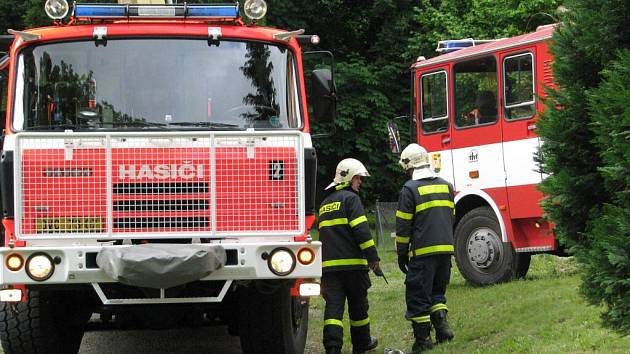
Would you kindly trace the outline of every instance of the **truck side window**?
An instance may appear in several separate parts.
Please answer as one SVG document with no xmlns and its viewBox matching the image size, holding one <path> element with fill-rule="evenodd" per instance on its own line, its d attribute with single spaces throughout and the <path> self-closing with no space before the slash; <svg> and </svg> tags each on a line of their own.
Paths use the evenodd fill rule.
<svg viewBox="0 0 630 354">
<path fill-rule="evenodd" d="M 504 58 L 504 103 L 506 119 L 513 120 L 532 117 L 535 113 L 534 86 L 533 57 L 532 53 L 526 53 Z"/>
<path fill-rule="evenodd" d="M 454 66 L 454 80 L 455 86 L 454 90 L 455 110 L 455 126 L 461 128 L 496 123 L 498 115 L 497 94 L 497 69 L 495 57 L 487 57 L 459 63 Z"/>
<path fill-rule="evenodd" d="M 445 71 L 440 71 L 422 75 L 421 80 L 421 125 L 423 133 L 432 133 L 446 131 L 448 128 L 448 106 L 447 83 L 447 75 Z"/>
</svg>

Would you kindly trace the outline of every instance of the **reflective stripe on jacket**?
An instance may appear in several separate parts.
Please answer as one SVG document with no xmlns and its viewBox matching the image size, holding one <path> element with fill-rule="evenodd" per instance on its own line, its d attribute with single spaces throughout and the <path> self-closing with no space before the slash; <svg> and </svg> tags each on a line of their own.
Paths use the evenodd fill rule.
<svg viewBox="0 0 630 354">
<path fill-rule="evenodd" d="M 429 178 L 425 179 L 407 181 L 401 190 L 396 215 L 396 239 L 397 251 L 398 255 L 423 256 L 441 253 L 453 253 L 453 225 L 455 220 L 454 193 L 452 185 L 441 178 Z"/>
<path fill-rule="evenodd" d="M 322 268 L 323 272 L 342 270 L 361 269 L 367 269 L 368 261 L 375 261 L 379 260 L 375 244 L 370 232 L 367 218 L 361 201 L 358 195 L 348 187 L 333 192 L 321 203 L 319 211 L 319 237 L 322 244 Z"/>
</svg>

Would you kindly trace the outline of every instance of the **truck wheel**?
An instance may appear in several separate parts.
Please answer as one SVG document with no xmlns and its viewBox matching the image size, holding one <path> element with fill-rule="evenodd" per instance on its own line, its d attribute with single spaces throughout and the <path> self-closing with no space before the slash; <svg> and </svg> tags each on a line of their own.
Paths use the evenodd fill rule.
<svg viewBox="0 0 630 354">
<path fill-rule="evenodd" d="M 0 339 L 4 353 L 8 354 L 15 353 L 45 353 L 60 354 L 77 353 L 79 349 L 84 332 L 85 326 L 91 315 L 89 304 L 76 293 L 27 290 L 27 302 L 11 303 L 4 302 L 0 303 Z"/>
<path fill-rule="evenodd" d="M 473 210 L 464 215 L 455 230 L 455 260 L 462 276 L 470 283 L 477 286 L 482 286 L 509 281 L 517 274 L 517 256 L 510 243 L 503 243 L 499 224 L 492 209 L 488 207 L 480 207 Z"/>
<path fill-rule="evenodd" d="M 308 323 L 308 302 L 296 297 L 292 297 L 289 288 L 281 287 L 272 293 L 260 292 L 254 286 L 241 290 L 239 321 L 239 332 L 242 351 L 246 354 L 257 353 L 262 354 L 266 353 L 273 354 L 303 354 L 305 345 Z"/>
</svg>

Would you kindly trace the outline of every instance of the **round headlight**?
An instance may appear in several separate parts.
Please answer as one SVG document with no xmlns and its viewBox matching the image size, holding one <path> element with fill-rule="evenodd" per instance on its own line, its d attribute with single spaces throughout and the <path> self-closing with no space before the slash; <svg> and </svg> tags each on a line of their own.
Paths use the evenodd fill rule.
<svg viewBox="0 0 630 354">
<path fill-rule="evenodd" d="M 243 8 L 246 16 L 253 20 L 257 20 L 262 19 L 266 15 L 267 9 L 267 3 L 263 0 L 246 0 Z"/>
<path fill-rule="evenodd" d="M 271 254 L 268 259 L 268 265 L 270 269 L 274 274 L 282 276 L 287 275 L 292 272 L 295 267 L 295 257 L 292 252 L 287 249 L 280 248 L 274 250 Z"/>
<path fill-rule="evenodd" d="M 52 258 L 46 254 L 42 253 L 36 253 L 27 258 L 26 264 L 26 271 L 29 277 L 37 281 L 42 281 L 46 280 L 51 277 L 54 271 L 54 264 Z"/>
<path fill-rule="evenodd" d="M 48 16 L 52 19 L 56 20 L 63 19 L 68 14 L 69 8 L 67 0 L 47 0 L 45 4 L 45 11 Z"/>
</svg>

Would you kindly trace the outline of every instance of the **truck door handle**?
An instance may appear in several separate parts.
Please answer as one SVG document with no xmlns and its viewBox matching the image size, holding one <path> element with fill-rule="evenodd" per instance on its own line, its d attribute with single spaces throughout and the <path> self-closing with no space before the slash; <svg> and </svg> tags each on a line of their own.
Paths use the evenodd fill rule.
<svg viewBox="0 0 630 354">
<path fill-rule="evenodd" d="M 446 145 L 450 143 L 451 141 L 451 140 L 450 136 L 446 135 L 444 136 L 442 136 L 442 140 L 441 140 L 443 145 Z"/>
<path fill-rule="evenodd" d="M 537 129 L 537 126 L 535 121 L 531 121 L 527 122 L 527 129 L 529 132 L 533 131 Z"/>
</svg>

